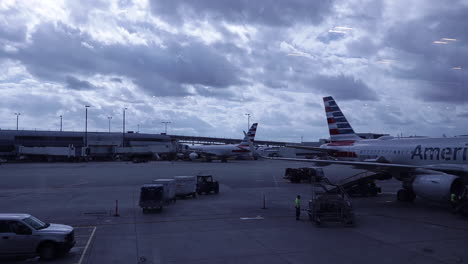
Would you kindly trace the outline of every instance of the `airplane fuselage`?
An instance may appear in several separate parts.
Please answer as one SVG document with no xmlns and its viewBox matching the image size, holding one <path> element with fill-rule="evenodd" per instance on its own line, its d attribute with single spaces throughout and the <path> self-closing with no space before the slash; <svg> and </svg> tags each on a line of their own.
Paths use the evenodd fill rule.
<svg viewBox="0 0 468 264">
<path fill-rule="evenodd" d="M 384 139 L 366 140 L 360 140 L 353 142 L 345 142 L 331 143 L 320 146 L 329 149 L 333 149 L 338 151 L 335 156 L 340 160 L 359 161 L 367 161 L 380 159 L 390 163 L 412 165 L 420 166 L 421 165 L 446 164 L 459 164 L 468 165 L 468 137 L 448 138 L 395 138 L 385 137 Z"/>
<path fill-rule="evenodd" d="M 250 153 L 250 151 L 248 147 L 242 147 L 238 145 L 208 145 L 204 146 L 199 146 L 190 148 L 190 150 L 214 156 L 228 157 L 242 155 Z"/>
</svg>

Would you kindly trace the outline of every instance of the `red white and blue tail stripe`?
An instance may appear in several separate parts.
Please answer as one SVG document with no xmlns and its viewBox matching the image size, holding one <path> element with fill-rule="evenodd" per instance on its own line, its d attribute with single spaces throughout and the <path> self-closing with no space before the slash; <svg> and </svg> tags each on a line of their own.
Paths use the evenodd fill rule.
<svg viewBox="0 0 468 264">
<path fill-rule="evenodd" d="M 251 127 L 241 143 L 238 145 L 241 147 L 245 147 L 249 148 L 249 144 L 248 140 L 249 138 L 253 145 L 254 141 L 254 140 L 256 133 L 258 123 L 253 123 Z"/>
<path fill-rule="evenodd" d="M 328 125 L 329 129 L 330 137 L 331 142 L 341 142 L 345 141 L 346 142 L 353 143 L 353 142 L 361 139 L 355 132 L 336 103 L 332 96 L 328 96 L 323 98 L 327 120 Z"/>
</svg>

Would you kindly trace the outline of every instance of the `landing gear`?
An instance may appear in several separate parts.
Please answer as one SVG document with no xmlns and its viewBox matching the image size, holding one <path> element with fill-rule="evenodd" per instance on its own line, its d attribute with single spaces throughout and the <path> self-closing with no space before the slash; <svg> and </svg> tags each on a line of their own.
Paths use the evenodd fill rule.
<svg viewBox="0 0 468 264">
<path fill-rule="evenodd" d="M 398 201 L 407 202 L 412 202 L 414 201 L 416 197 L 415 193 L 411 190 L 407 189 L 400 189 L 397 193 L 397 199 Z"/>
</svg>

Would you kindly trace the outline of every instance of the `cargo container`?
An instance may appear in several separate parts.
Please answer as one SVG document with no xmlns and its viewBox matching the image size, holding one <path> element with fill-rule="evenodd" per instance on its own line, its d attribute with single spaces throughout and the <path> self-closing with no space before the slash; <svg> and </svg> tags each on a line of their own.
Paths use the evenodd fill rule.
<svg viewBox="0 0 468 264">
<path fill-rule="evenodd" d="M 176 196 L 181 197 L 192 196 L 194 199 L 196 196 L 196 188 L 197 180 L 195 176 L 175 176 L 174 178 L 176 182 Z"/>
<path fill-rule="evenodd" d="M 154 184 L 159 184 L 163 185 L 164 190 L 164 194 L 163 197 L 165 203 L 174 202 L 176 201 L 176 180 L 174 179 L 158 179 L 153 181 Z"/>
<path fill-rule="evenodd" d="M 160 184 L 145 184 L 141 187 L 139 204 L 142 209 L 143 209 L 143 213 L 147 213 L 148 212 L 156 209 L 160 211 L 163 209 L 164 197 L 164 186 Z"/>
</svg>

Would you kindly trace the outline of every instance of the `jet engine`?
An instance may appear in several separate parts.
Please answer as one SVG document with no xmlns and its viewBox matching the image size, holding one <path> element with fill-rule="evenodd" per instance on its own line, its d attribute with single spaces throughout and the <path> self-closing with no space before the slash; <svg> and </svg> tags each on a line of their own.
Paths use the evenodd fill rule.
<svg viewBox="0 0 468 264">
<path fill-rule="evenodd" d="M 194 160 L 198 158 L 199 156 L 197 153 L 193 152 L 189 154 L 189 158 L 192 160 Z"/>
<path fill-rule="evenodd" d="M 460 178 L 454 175 L 441 172 L 435 172 L 437 173 L 420 174 L 415 177 L 411 184 L 411 188 L 416 195 L 426 199 L 442 202 L 449 201 L 450 199 L 450 194 L 453 193 L 464 196 L 465 194 L 465 187 Z"/>
</svg>

